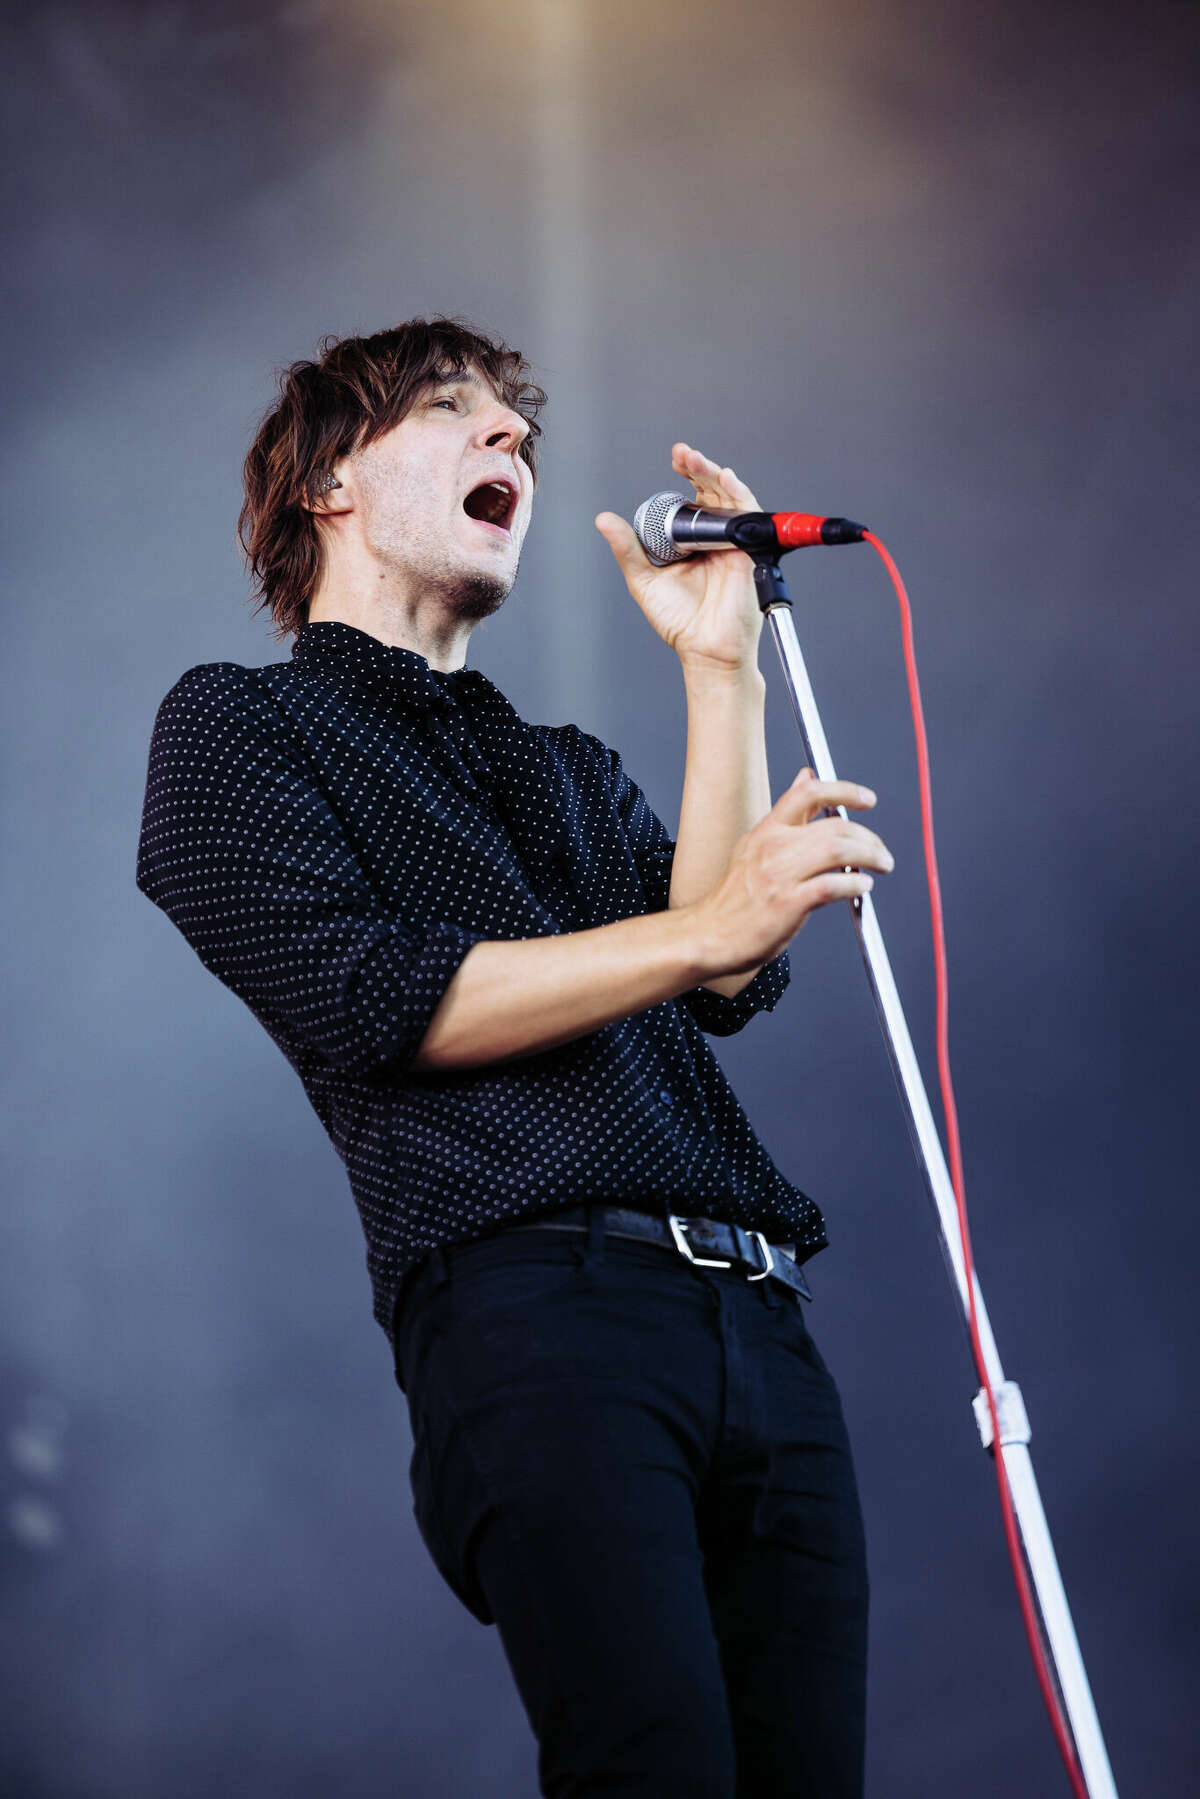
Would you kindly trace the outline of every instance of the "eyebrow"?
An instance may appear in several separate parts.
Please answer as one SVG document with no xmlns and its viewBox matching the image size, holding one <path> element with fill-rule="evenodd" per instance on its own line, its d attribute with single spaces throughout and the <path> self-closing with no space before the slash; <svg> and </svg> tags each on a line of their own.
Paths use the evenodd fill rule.
<svg viewBox="0 0 1200 1799">
<path fill-rule="evenodd" d="M 442 369 L 434 370 L 429 383 L 434 386 L 456 385 L 483 388 L 484 384 L 476 373 L 453 369 Z"/>
</svg>

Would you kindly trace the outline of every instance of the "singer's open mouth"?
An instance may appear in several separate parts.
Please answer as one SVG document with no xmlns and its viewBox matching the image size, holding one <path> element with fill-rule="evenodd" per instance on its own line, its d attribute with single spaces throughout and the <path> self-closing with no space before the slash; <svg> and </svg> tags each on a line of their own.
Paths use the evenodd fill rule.
<svg viewBox="0 0 1200 1799">
<path fill-rule="evenodd" d="M 463 508 L 469 516 L 479 521 L 509 530 L 517 507 L 518 495 L 515 485 L 501 479 L 493 479 L 477 487 L 467 494 L 463 502 Z"/>
</svg>

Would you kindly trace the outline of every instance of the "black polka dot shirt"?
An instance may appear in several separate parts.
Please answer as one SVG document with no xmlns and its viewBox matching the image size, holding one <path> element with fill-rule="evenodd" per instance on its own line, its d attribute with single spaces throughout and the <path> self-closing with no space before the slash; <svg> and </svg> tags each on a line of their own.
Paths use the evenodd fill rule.
<svg viewBox="0 0 1200 1799">
<path fill-rule="evenodd" d="M 699 987 L 546 1052 L 452 1071 L 414 1071 L 410 1064 L 449 980 L 474 942 L 576 932 L 667 907 L 674 843 L 613 749 L 574 725 L 530 726 L 479 670 L 435 671 L 424 658 L 340 621 L 303 624 L 287 661 L 256 668 L 223 661 L 189 668 L 165 696 L 153 725 L 136 884 L 174 923 L 208 969 L 247 1004 L 292 1064 L 346 1168 L 363 1225 L 374 1315 L 391 1340 L 394 1301 L 403 1273 L 431 1249 L 593 1200 L 723 1219 L 794 1244 L 801 1262 L 827 1243 L 819 1208 L 781 1174 L 758 1139 L 703 1035 L 738 1031 L 756 1011 L 775 1007 L 790 978 L 785 952 L 732 999 Z"/>
</svg>

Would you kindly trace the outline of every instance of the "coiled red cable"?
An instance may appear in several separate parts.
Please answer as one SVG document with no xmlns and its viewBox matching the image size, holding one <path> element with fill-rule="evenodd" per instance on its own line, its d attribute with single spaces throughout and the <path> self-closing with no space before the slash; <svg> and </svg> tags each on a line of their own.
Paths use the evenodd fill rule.
<svg viewBox="0 0 1200 1799">
<path fill-rule="evenodd" d="M 896 564 L 883 542 L 869 529 L 862 534 L 884 563 L 899 600 L 904 655 L 917 751 L 925 867 L 930 900 L 936 983 L 936 1035 L 938 1072 L 945 1122 L 947 1146 L 968 1296 L 970 1340 L 980 1386 L 985 1393 L 992 1427 L 992 1449 L 1007 1545 L 1027 1637 L 1041 1692 L 1076 1799 L 1089 1799 L 1070 1729 L 1051 1673 L 1026 1569 L 1003 1455 L 996 1399 L 983 1355 L 977 1316 L 974 1268 L 967 1215 L 959 1129 L 950 1068 L 948 1033 L 948 988 L 942 905 L 934 842 L 929 758 L 917 672 L 910 601 Z"/>
</svg>

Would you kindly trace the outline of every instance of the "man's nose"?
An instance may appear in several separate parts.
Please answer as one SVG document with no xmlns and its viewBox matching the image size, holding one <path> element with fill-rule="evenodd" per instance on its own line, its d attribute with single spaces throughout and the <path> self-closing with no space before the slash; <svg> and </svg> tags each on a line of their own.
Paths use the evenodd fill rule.
<svg viewBox="0 0 1200 1799">
<path fill-rule="evenodd" d="M 481 438 L 485 447 L 502 449 L 510 453 L 515 452 L 529 434 L 529 422 L 521 415 L 508 407 L 502 407 L 488 419 L 481 422 Z"/>
</svg>

